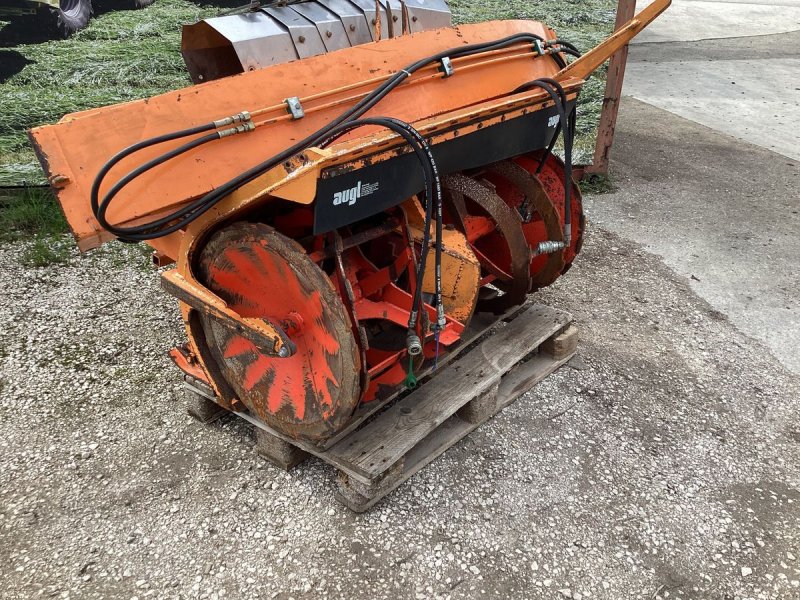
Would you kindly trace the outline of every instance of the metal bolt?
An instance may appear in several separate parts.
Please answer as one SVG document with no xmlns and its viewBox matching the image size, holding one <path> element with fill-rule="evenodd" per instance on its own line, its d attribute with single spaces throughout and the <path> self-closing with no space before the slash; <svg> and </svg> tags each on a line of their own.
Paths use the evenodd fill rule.
<svg viewBox="0 0 800 600">
<path fill-rule="evenodd" d="M 413 22 L 417 22 L 418 21 L 418 17 L 417 16 L 413 16 L 412 19 Z"/>
<path fill-rule="evenodd" d="M 290 352 L 288 348 L 286 346 L 282 346 L 279 351 L 278 354 L 280 358 L 287 358 L 290 356 Z"/>
<path fill-rule="evenodd" d="M 327 32 L 326 30 L 326 37 L 331 38 L 333 34 L 332 33 L 329 29 Z"/>
<path fill-rule="evenodd" d="M 300 43 L 304 43 L 306 40 L 305 36 L 301 35 L 300 37 L 299 35 L 298 42 Z"/>
<path fill-rule="evenodd" d="M 353 24 L 352 23 L 349 27 L 351 32 L 355 32 L 356 30 L 356 26 Z"/>
<path fill-rule="evenodd" d="M 398 16 L 394 15 L 396 16 L 393 16 L 393 20 L 394 22 L 398 21 Z"/>
</svg>

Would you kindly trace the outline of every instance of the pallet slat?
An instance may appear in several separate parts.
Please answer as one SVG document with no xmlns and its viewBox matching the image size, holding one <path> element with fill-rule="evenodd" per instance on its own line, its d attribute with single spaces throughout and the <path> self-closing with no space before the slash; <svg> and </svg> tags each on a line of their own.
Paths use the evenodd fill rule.
<svg viewBox="0 0 800 600">
<path fill-rule="evenodd" d="M 341 484 L 336 495 L 338 500 L 353 511 L 360 513 L 366 511 L 484 423 L 504 408 L 510 405 L 533 386 L 561 367 L 572 358 L 572 353 L 560 359 L 544 353 L 535 356 L 502 377 L 498 388 L 494 413 L 479 421 L 468 421 L 455 414 L 448 419 L 405 455 L 402 467 L 395 477 L 388 477 L 388 481 L 372 497 L 361 497 L 346 493 Z"/>
<path fill-rule="evenodd" d="M 476 339 L 502 322 L 507 322 L 473 349 L 447 357 L 454 361 L 422 383 L 421 387 L 382 412 L 378 412 L 384 403 L 378 402 L 368 413 L 376 413 L 374 420 L 348 430 L 342 439 L 327 449 L 313 446 L 287 438 L 246 413 L 233 413 L 257 426 L 256 449 L 260 455 L 284 469 L 290 469 L 310 453 L 338 469 L 336 498 L 355 512 L 364 512 L 470 433 L 495 415 L 569 360 L 577 349 L 578 333 L 569 314 L 544 306 L 532 306 L 510 314 L 474 320 L 469 336 Z M 186 376 L 187 407 L 192 415 L 203 422 L 216 406 L 212 390 L 201 382 Z M 359 423 L 367 417 L 362 413 Z"/>
<path fill-rule="evenodd" d="M 568 325 L 570 316 L 549 307 L 533 306 L 514 319 L 510 325 L 499 331 L 438 374 L 429 382 L 390 408 L 378 418 L 325 452 L 325 460 L 365 480 L 373 480 L 393 465 L 468 402 L 497 385 L 503 374 L 509 370 L 554 333 Z"/>
</svg>

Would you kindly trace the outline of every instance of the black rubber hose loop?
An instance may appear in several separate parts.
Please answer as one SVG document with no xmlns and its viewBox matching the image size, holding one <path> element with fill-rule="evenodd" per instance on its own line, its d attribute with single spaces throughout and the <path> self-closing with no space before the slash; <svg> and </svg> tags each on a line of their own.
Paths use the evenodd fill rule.
<svg viewBox="0 0 800 600">
<path fill-rule="evenodd" d="M 512 93 L 519 93 L 528 89 L 539 88 L 545 91 L 551 98 L 559 114 L 559 124 L 548 147 L 545 152 L 536 171 L 537 175 L 541 172 L 547 159 L 552 152 L 559 133 L 561 133 L 564 143 L 564 163 L 565 167 L 564 180 L 564 229 L 565 239 L 571 239 L 572 160 L 573 144 L 575 134 L 576 108 L 572 109 L 568 115 L 566 111 L 567 101 L 567 95 L 562 85 L 557 81 L 551 78 L 541 78 L 522 85 L 515 89 Z"/>
<path fill-rule="evenodd" d="M 118 183 L 124 180 L 125 184 L 112 186 L 113 194 L 106 194 L 102 202 L 98 201 L 99 189 L 105 177 L 114 165 L 124 158 L 142 149 L 160 143 L 213 129 L 213 124 L 164 135 L 135 144 L 114 156 L 102 167 L 95 180 L 92 189 L 92 209 L 101 224 L 110 232 L 120 238 L 130 241 L 143 241 L 164 236 L 182 229 L 234 191 L 276 166 L 308 148 L 324 142 L 337 127 L 360 118 L 416 71 L 445 57 L 456 58 L 489 52 L 523 42 L 544 41 L 540 36 L 530 33 L 511 35 L 495 42 L 470 45 L 445 51 L 418 61 L 401 70 L 352 107 L 318 131 L 265 161 L 245 171 L 198 199 L 162 218 L 138 226 L 120 227 L 109 224 L 105 218 L 108 208 L 118 192 L 133 180 L 147 170 L 197 146 L 189 144 L 151 161 L 122 178 Z M 554 54 L 557 63 L 561 64 L 564 60 Z"/>
<path fill-rule="evenodd" d="M 427 267 L 427 260 L 430 247 L 430 228 L 434 204 L 436 208 L 436 219 L 435 288 L 437 307 L 442 306 L 441 253 L 443 231 L 442 220 L 442 198 L 441 181 L 435 159 L 429 145 L 423 136 L 413 126 L 399 119 L 388 117 L 374 117 L 343 124 L 336 128 L 321 145 L 325 147 L 341 136 L 359 127 L 371 125 L 381 126 L 397 133 L 406 140 L 416 154 L 423 168 L 425 184 L 425 222 L 423 234 L 422 249 L 416 275 L 416 284 L 411 306 L 418 311 L 422 311 L 422 291 L 424 274 Z M 410 330 L 417 326 L 412 315 L 409 325 Z"/>
</svg>

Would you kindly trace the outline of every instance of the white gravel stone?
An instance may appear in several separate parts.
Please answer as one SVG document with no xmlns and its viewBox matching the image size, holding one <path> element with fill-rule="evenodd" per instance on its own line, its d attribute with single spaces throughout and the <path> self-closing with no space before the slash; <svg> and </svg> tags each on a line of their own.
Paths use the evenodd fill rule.
<svg viewBox="0 0 800 600">
<path fill-rule="evenodd" d="M 181 378 L 165 352 L 185 339 L 175 302 L 161 291 L 158 277 L 139 248 L 114 244 L 57 266 L 29 270 L 18 265 L 19 244 L 0 245 L 0 550 L 0 588 L 8 598 L 64 596 L 80 598 L 251 597 L 399 600 L 417 597 L 458 599 L 552 597 L 560 588 L 585 598 L 651 598 L 662 585 L 661 598 L 796 598 L 795 563 L 800 518 L 799 385 L 760 345 L 736 330 L 655 257 L 594 227 L 574 268 L 536 301 L 572 311 L 581 330 L 580 361 L 570 363 L 430 465 L 369 512 L 355 516 L 334 502 L 332 469 L 312 459 L 286 475 L 254 455 L 251 427 L 229 416 L 207 427 L 188 418 L 178 398 Z M 583 400 L 555 419 L 552 415 L 573 404 L 577 388 Z M 744 579 L 739 570 L 744 561 L 753 572 Z"/>
</svg>

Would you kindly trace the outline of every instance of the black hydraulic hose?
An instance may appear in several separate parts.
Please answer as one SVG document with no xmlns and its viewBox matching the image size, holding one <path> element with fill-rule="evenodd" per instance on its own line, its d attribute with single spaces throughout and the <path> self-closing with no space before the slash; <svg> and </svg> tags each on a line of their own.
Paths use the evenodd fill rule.
<svg viewBox="0 0 800 600">
<path fill-rule="evenodd" d="M 530 33 L 512 35 L 494 42 L 470 45 L 442 52 L 420 60 L 401 70 L 371 93 L 320 130 L 274 156 L 242 173 L 186 206 L 159 220 L 137 226 L 121 227 L 108 225 L 106 229 L 118 237 L 132 241 L 142 241 L 167 235 L 184 227 L 234 191 L 284 161 L 325 139 L 339 125 L 359 118 L 372 108 L 394 89 L 419 69 L 448 57 L 457 58 L 491 51 L 526 41 L 543 41 L 540 36 Z M 191 134 L 185 130 L 138 143 L 122 151 L 103 166 L 94 182 L 92 206 L 97 217 L 101 205 L 97 200 L 99 188 L 110 169 L 123 158 L 148 146 Z M 101 216 L 105 222 L 105 214 L 112 198 L 103 203 Z M 200 132 L 214 128 L 215 123 L 196 128 Z M 127 184 L 138 175 L 126 179 Z"/>
<path fill-rule="evenodd" d="M 576 111 L 575 107 L 568 113 L 566 112 L 567 96 L 563 86 L 556 80 L 549 78 L 541 78 L 525 84 L 517 88 L 513 93 L 518 93 L 535 87 L 544 90 L 551 98 L 559 114 L 559 125 L 540 163 L 537 173 L 539 173 L 552 150 L 559 131 L 562 133 L 564 144 L 564 163 L 565 167 L 564 186 L 564 242 L 568 247 L 571 241 L 571 210 L 572 188 L 572 156 L 575 131 L 575 119 Z"/>
<path fill-rule="evenodd" d="M 426 206 L 426 213 L 427 221 L 425 226 L 428 234 L 430 227 L 430 216 L 431 208 L 430 204 L 435 203 L 436 217 L 435 264 L 435 293 L 437 312 L 437 328 L 444 328 L 445 322 L 443 303 L 441 267 L 442 262 L 443 230 L 443 202 L 441 180 L 437 163 L 427 140 L 411 125 L 398 119 L 390 118 L 395 124 L 403 128 L 415 138 L 420 145 L 423 152 L 427 155 L 427 159 L 433 178 L 433 192 L 428 198 L 428 206 Z M 425 269 L 423 266 L 418 274 L 416 296 L 421 308 L 422 284 Z M 428 246 L 424 250 L 427 256 Z"/>
<path fill-rule="evenodd" d="M 518 34 L 490 43 L 476 44 L 441 52 L 416 62 L 401 70 L 392 78 L 383 83 L 373 92 L 325 127 L 276 156 L 248 170 L 206 195 L 203 199 L 213 205 L 222 197 L 283 161 L 306 148 L 313 145 L 326 136 L 336 126 L 351 119 L 357 119 L 373 107 L 389 93 L 419 69 L 448 57 L 455 58 L 496 50 L 523 41 L 542 41 L 541 37 L 535 34 Z"/>
<path fill-rule="evenodd" d="M 564 53 L 569 54 L 577 58 L 581 58 L 582 54 L 576 46 L 569 42 L 565 40 L 559 39 L 555 39 L 555 45 L 561 46 L 561 51 Z"/>
<path fill-rule="evenodd" d="M 107 229 L 113 227 L 106 221 L 106 212 L 109 205 L 118 192 L 134 179 L 153 168 L 181 154 L 214 140 L 220 139 L 220 132 L 217 132 L 197 138 L 142 165 L 130 172 L 116 183 L 104 196 L 103 200 L 99 205 L 95 213 L 101 226 Z M 176 214 L 174 212 L 171 218 L 155 220 L 147 225 L 154 227 L 168 223 L 175 218 Z"/>
<path fill-rule="evenodd" d="M 543 156 L 537 169 L 536 173 L 540 174 L 545 164 L 547 159 L 552 152 L 559 136 L 561 132 L 562 124 L 563 124 L 560 117 L 559 121 L 553 136 Z M 538 88 L 542 89 L 542 85 L 536 82 L 529 82 L 521 85 L 511 92 L 515 94 L 534 88 Z M 561 85 L 557 84 L 556 90 L 559 91 L 559 96 L 563 105 L 567 105 L 567 97 Z M 545 81 L 544 79 L 536 81 Z"/>
<path fill-rule="evenodd" d="M 394 131 L 403 137 L 415 152 L 423 168 L 425 183 L 426 208 L 422 247 L 419 264 L 417 271 L 417 279 L 412 306 L 413 310 L 410 321 L 409 330 L 415 326 L 421 304 L 422 290 L 422 278 L 426 269 L 428 252 L 430 245 L 430 225 L 432 218 L 433 205 L 437 197 L 441 197 L 441 186 L 434 160 L 426 141 L 413 127 L 397 119 L 376 117 L 363 119 L 340 125 L 324 143 L 323 147 L 342 135 L 356 128 L 368 125 L 377 125 Z"/>
<path fill-rule="evenodd" d="M 124 149 L 116 154 L 107 161 L 95 177 L 91 191 L 91 206 L 95 215 L 97 215 L 98 205 L 99 187 L 106 175 L 115 165 L 128 156 L 148 147 L 181 138 L 209 131 L 215 128 L 214 122 L 207 124 L 174 132 L 154 137 L 137 143 Z"/>
<path fill-rule="evenodd" d="M 320 146 L 325 147 L 343 135 L 359 127 L 370 125 L 380 126 L 391 130 L 403 137 L 416 154 L 423 168 L 425 183 L 426 208 L 423 234 L 422 249 L 416 275 L 416 282 L 412 304 L 412 309 L 408 324 L 409 334 L 416 336 L 414 331 L 417 323 L 418 313 L 423 308 L 422 301 L 423 280 L 430 246 L 430 230 L 433 206 L 436 205 L 435 276 L 435 291 L 437 311 L 437 331 L 444 327 L 445 321 L 443 303 L 441 267 L 443 236 L 442 191 L 439 170 L 429 144 L 416 128 L 401 120 L 390 117 L 373 117 L 342 124 L 332 131 L 327 139 Z"/>
<path fill-rule="evenodd" d="M 429 144 L 417 129 L 402 120 L 390 117 L 375 117 L 362 119 L 339 126 L 321 146 L 325 147 L 337 138 L 354 129 L 367 125 L 381 126 L 396 132 L 406 140 L 415 152 L 423 167 L 425 178 L 426 213 L 421 254 L 413 305 L 415 308 L 421 305 L 422 288 L 423 284 L 422 280 L 425 271 L 430 244 L 430 226 L 434 205 L 436 212 L 436 250 L 435 254 L 436 276 L 436 303 L 438 308 L 443 306 L 441 278 L 441 265 L 443 228 L 442 193 L 440 173 Z"/>
</svg>

